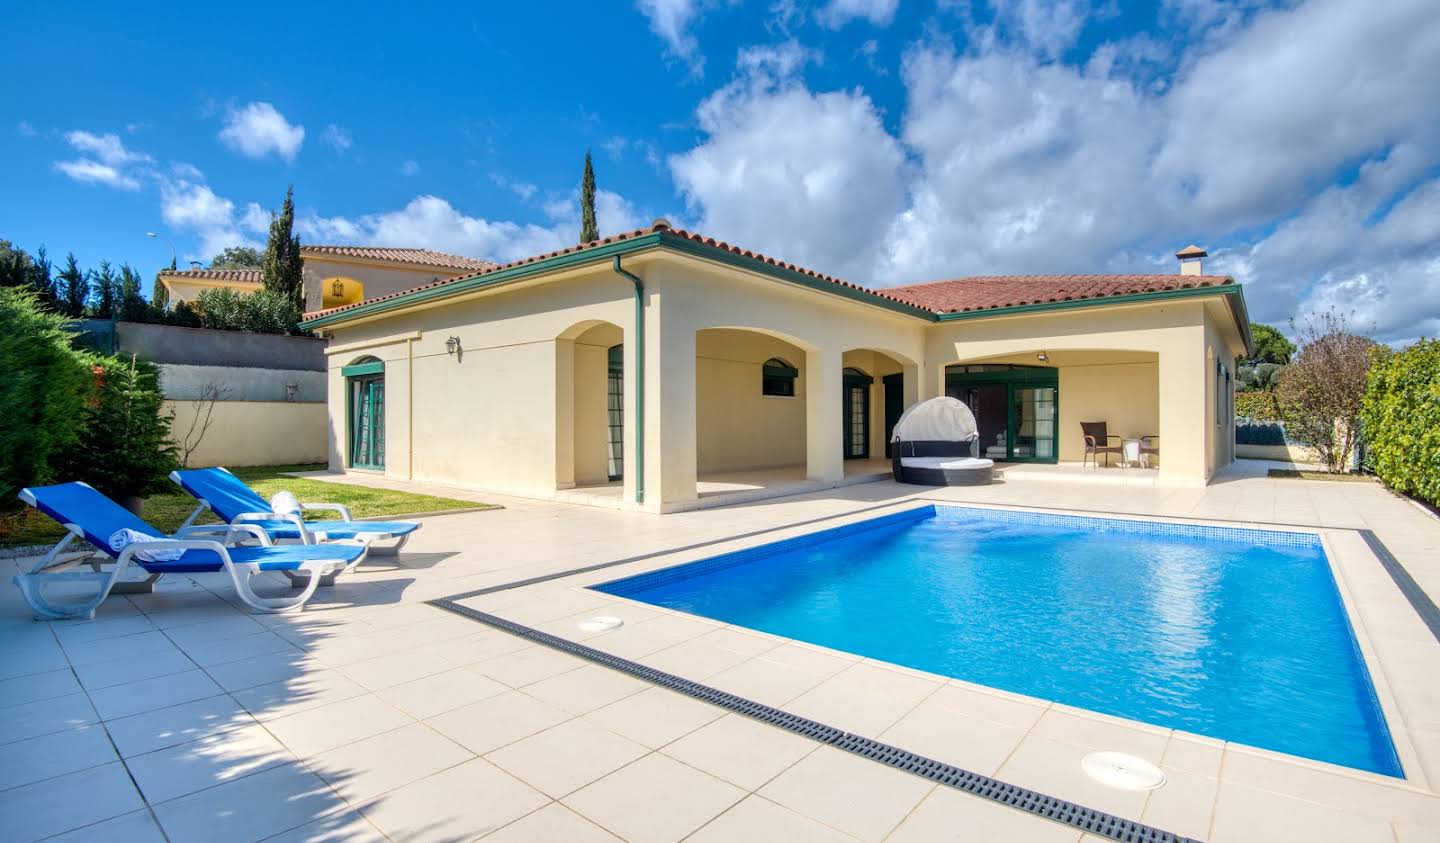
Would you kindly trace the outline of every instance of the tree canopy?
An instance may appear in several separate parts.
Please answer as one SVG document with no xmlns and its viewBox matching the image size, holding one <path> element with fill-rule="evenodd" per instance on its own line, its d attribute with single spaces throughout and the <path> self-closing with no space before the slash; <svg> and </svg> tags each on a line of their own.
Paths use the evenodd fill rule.
<svg viewBox="0 0 1440 843">
<path fill-rule="evenodd" d="M 300 254 L 300 240 L 294 233 L 293 184 L 287 191 L 280 213 L 272 217 L 267 245 L 261 266 L 263 288 L 294 303 L 297 309 L 304 310 L 303 259 Z"/>
<path fill-rule="evenodd" d="M 261 251 L 251 247 L 243 246 L 229 246 L 210 260 L 209 269 L 251 269 L 261 267 L 265 258 Z"/>
<path fill-rule="evenodd" d="M 1251 323 L 1250 328 L 1254 346 L 1254 354 L 1248 359 L 1251 364 L 1269 363 L 1281 365 L 1289 364 L 1297 347 L 1282 332 L 1273 326 L 1257 323 Z"/>
<path fill-rule="evenodd" d="M 591 154 L 588 148 L 585 155 L 581 189 L 581 222 L 580 243 L 587 243 L 599 239 L 599 235 L 595 209 L 596 186 Z"/>
</svg>

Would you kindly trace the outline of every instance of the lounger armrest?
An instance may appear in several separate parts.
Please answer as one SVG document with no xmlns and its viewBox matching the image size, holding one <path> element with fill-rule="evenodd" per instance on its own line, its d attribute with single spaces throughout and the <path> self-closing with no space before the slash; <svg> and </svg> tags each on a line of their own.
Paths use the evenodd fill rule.
<svg viewBox="0 0 1440 843">
<path fill-rule="evenodd" d="M 247 537 L 254 538 L 263 546 L 272 546 L 272 542 L 267 532 L 260 525 L 241 523 L 237 524 L 223 524 L 195 525 L 177 530 L 173 537 L 180 538 L 187 538 L 204 535 L 224 535 L 223 542 L 227 544 L 233 544 L 236 539 Z"/>
<path fill-rule="evenodd" d="M 344 505 L 336 503 L 302 503 L 301 506 L 303 511 L 337 511 L 341 516 L 341 520 L 348 522 L 354 520 L 348 507 Z"/>
<path fill-rule="evenodd" d="M 316 543 L 312 534 L 306 527 L 303 520 L 299 515 L 292 513 L 258 512 L 239 513 L 231 522 L 232 527 L 250 521 L 273 521 L 278 520 L 288 522 L 296 527 L 304 544 L 312 544 Z"/>
</svg>

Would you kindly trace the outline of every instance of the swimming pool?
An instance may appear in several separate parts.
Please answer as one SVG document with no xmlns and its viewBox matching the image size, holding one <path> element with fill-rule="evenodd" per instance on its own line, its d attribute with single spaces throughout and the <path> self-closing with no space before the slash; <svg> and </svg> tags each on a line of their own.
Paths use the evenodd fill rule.
<svg viewBox="0 0 1440 843">
<path fill-rule="evenodd" d="M 1402 776 L 1401 766 L 1321 544 L 1316 534 L 1213 527 L 948 506 L 928 506 L 593 587 L 604 592 L 946 676 L 1149 723 L 1391 776 Z"/>
</svg>

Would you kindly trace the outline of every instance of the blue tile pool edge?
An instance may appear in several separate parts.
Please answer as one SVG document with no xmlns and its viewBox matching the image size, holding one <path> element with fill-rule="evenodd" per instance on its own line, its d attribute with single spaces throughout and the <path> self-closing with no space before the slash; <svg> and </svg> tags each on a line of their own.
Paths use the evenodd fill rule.
<svg viewBox="0 0 1440 843">
<path fill-rule="evenodd" d="M 993 507 L 979 507 L 930 501 L 911 509 L 814 531 L 705 558 L 587 586 L 591 590 L 649 605 L 655 605 L 635 596 L 637 592 L 755 561 L 787 550 L 899 524 L 936 517 L 986 516 L 1009 522 L 1135 534 L 1156 534 L 1190 538 L 1244 541 L 1268 547 L 1295 547 L 1318 550 L 1325 560 L 1329 584 L 1341 612 L 1350 647 L 1371 693 L 1370 703 L 1397 774 L 1366 770 L 1237 742 L 1237 746 L 1274 754 L 1294 761 L 1400 781 L 1408 780 L 1375 680 L 1350 615 L 1352 607 L 1339 586 L 1337 566 L 1319 532 L 1311 530 L 1279 530 L 1250 527 L 1230 527 L 1152 519 L 1083 514 L 1071 514 Z M 951 680 L 957 678 L 933 672 L 933 676 Z M 1227 739 L 1201 735 L 1230 743 Z"/>
</svg>

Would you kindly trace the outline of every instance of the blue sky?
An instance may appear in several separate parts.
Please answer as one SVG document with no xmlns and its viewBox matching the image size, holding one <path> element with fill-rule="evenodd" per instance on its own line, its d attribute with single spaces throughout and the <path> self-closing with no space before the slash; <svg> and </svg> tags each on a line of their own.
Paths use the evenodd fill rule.
<svg viewBox="0 0 1440 843">
<path fill-rule="evenodd" d="M 569 244 L 579 232 L 575 196 L 584 149 L 595 151 L 602 234 L 646 223 L 655 216 L 857 281 L 881 286 L 972 274 L 1174 271 L 1173 250 L 1195 241 L 1212 251 L 1207 267 L 1244 281 L 1255 316 L 1282 324 L 1291 314 L 1338 305 L 1386 339 L 1403 340 L 1440 329 L 1440 97 L 1440 20 L 1429 0 L 1308 0 L 1270 5 L 1249 1 L 990 0 L 642 1 L 604 4 L 417 4 L 377 9 L 311 4 L 246 4 L 243 15 L 184 3 L 137 7 L 30 4 L 9 11 L 10 51 L 0 93 L 10 125 L 0 126 L 1 238 L 94 265 L 102 257 L 150 271 L 169 260 L 169 247 L 143 235 L 156 230 L 173 240 L 182 260 L 205 260 L 226 244 L 261 242 L 270 210 L 293 182 L 303 240 L 420 246 L 504 261 Z"/>
</svg>

